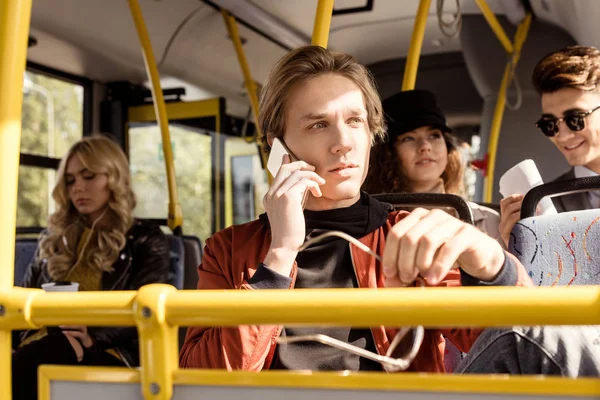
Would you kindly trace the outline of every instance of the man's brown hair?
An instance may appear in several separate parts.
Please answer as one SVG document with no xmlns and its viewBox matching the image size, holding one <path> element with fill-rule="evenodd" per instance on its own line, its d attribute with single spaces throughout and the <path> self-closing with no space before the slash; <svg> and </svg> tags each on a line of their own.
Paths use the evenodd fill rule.
<svg viewBox="0 0 600 400">
<path fill-rule="evenodd" d="M 585 91 L 596 90 L 600 81 L 600 50 L 593 47 L 579 46 L 571 46 L 548 55 L 538 62 L 534 70 L 532 78 L 533 85 L 539 94 L 546 93 L 551 93 L 564 88 L 573 88 Z"/>
<path fill-rule="evenodd" d="M 381 102 L 374 80 L 367 68 L 357 62 L 355 58 L 349 54 L 332 52 L 319 46 L 304 46 L 290 52 L 280 60 L 271 71 L 261 91 L 258 122 L 264 137 L 266 152 L 271 151 L 267 141 L 267 136 L 278 138 L 282 138 L 285 131 L 285 120 L 287 101 L 289 94 L 296 85 L 304 83 L 322 74 L 337 74 L 347 78 L 354 82 L 362 91 L 368 116 L 368 123 L 370 131 L 374 140 L 384 139 L 386 131 Z"/>
</svg>

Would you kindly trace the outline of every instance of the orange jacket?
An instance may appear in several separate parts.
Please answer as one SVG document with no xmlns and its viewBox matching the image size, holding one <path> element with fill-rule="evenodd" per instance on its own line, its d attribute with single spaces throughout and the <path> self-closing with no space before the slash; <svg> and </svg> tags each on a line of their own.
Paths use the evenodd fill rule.
<svg viewBox="0 0 600 400">
<path fill-rule="evenodd" d="M 233 328 L 215 327 L 189 327 L 180 356 L 180 367 L 185 368 L 214 368 L 232 370 L 260 371 L 270 367 L 276 345 L 276 341 L 282 330 L 282 326 L 260 326 L 250 325 Z M 198 289 L 240 289 L 255 290 L 247 283 L 266 256 L 271 240 L 271 230 L 262 222 L 258 220 L 242 225 L 228 228 L 214 235 L 207 240 L 202 263 L 199 267 L 199 278 Z M 427 329 L 425 333 L 424 341 L 418 354 L 408 370 L 422 372 L 444 372 L 445 335 L 461 351 L 467 352 L 481 331 L 476 329 Z M 381 264 L 371 256 L 350 244 L 351 255 L 359 287 L 364 288 L 382 288 L 384 280 Z M 386 224 L 359 240 L 379 254 L 383 254 L 387 234 L 393 225 L 406 216 L 407 212 L 392 212 L 389 217 Z M 375 345 L 379 354 L 385 354 L 397 330 L 380 327 L 372 328 Z M 513 257 L 518 270 L 518 286 L 529 286 L 533 284 L 522 265 Z M 451 271 L 439 286 L 460 286 L 460 271 Z M 293 289 L 298 265 L 294 263 L 291 273 L 292 282 L 289 289 Z"/>
</svg>

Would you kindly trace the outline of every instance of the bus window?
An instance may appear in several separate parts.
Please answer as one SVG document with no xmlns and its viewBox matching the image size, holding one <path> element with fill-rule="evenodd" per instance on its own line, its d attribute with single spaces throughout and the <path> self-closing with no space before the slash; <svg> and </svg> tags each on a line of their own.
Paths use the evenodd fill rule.
<svg viewBox="0 0 600 400">
<path fill-rule="evenodd" d="M 55 181 L 55 166 L 71 145 L 82 137 L 83 127 L 84 86 L 31 71 L 27 71 L 24 76 L 23 95 L 21 151 L 22 156 L 19 177 L 17 217 L 17 227 L 45 227 L 48 215 L 54 211 L 54 204 L 51 194 Z M 29 161 L 24 160 L 29 156 Z"/>
<path fill-rule="evenodd" d="M 262 167 L 258 148 L 255 143 L 249 143 L 240 138 L 228 137 L 225 144 L 225 197 L 226 205 L 225 210 L 226 226 L 242 224 L 256 219 L 260 214 L 264 213 L 263 198 L 268 190 L 268 184 L 265 171 Z"/>
<path fill-rule="evenodd" d="M 187 235 L 194 235 L 203 240 L 212 235 L 211 146 L 211 136 L 181 125 L 171 124 L 170 129 L 179 199 L 184 217 L 183 231 Z M 156 125 L 136 125 L 129 127 L 129 149 L 133 188 L 138 200 L 135 212 L 136 217 L 166 219 L 168 211 L 168 194 L 165 167 L 160 130 Z"/>
</svg>

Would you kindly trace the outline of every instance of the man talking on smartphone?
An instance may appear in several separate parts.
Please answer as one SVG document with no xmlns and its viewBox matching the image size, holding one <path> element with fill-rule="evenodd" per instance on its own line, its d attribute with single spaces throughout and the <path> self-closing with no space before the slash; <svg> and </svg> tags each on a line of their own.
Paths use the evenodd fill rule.
<svg viewBox="0 0 600 400">
<path fill-rule="evenodd" d="M 207 240 L 199 275 L 198 289 L 230 289 L 253 290 L 317 288 L 374 288 L 412 286 L 419 276 L 430 286 L 455 286 L 532 285 L 524 268 L 492 238 L 442 211 L 418 209 L 410 213 L 396 211 L 360 190 L 368 171 L 370 150 L 373 142 L 385 139 L 385 123 L 380 99 L 369 71 L 348 54 L 335 53 L 317 46 L 308 46 L 291 51 L 276 64 L 264 85 L 261 95 L 259 123 L 270 145 L 278 138 L 300 161 L 293 161 L 286 155 L 264 200 L 266 212 L 256 221 L 225 229 Z M 361 356 L 311 341 L 278 345 L 277 338 L 322 334 L 373 353 L 385 354 L 397 331 L 393 328 L 314 327 L 310 328 L 250 325 L 235 327 L 189 327 L 180 356 L 180 367 L 259 371 L 269 369 L 305 370 L 383 370 L 380 365 Z M 444 372 L 444 336 L 469 355 L 458 369 L 462 372 L 498 372 L 560 374 L 598 374 L 599 350 L 582 349 L 588 338 L 584 330 L 570 330 L 566 333 L 557 328 L 547 335 L 544 327 L 502 330 L 426 329 L 420 350 L 408 371 Z M 357 239 L 382 258 L 382 262 L 341 238 L 330 238 L 299 252 L 306 240 L 330 231 L 340 231 Z M 569 349 L 568 354 L 554 354 L 549 349 Z M 307 190 L 309 194 L 304 211 L 301 203 Z M 568 357 L 568 369 L 562 365 Z M 568 346 L 561 343 L 568 336 Z"/>
</svg>

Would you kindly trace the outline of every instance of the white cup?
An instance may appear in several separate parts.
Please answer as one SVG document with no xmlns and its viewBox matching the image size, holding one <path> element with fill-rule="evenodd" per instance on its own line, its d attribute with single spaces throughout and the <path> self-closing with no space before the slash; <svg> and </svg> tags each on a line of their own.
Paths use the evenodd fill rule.
<svg viewBox="0 0 600 400">
<path fill-rule="evenodd" d="M 527 159 L 516 165 L 505 173 L 500 179 L 500 192 L 504 198 L 514 194 L 518 194 L 525 195 L 531 189 L 542 184 L 543 181 L 533 160 Z M 545 196 L 539 203 L 540 215 L 556 214 L 557 212 L 550 198 Z"/>
<path fill-rule="evenodd" d="M 79 286 L 79 282 L 71 282 L 67 284 L 61 283 L 57 284 L 56 282 L 50 282 L 42 284 L 42 289 L 47 292 L 78 292 Z"/>
</svg>

